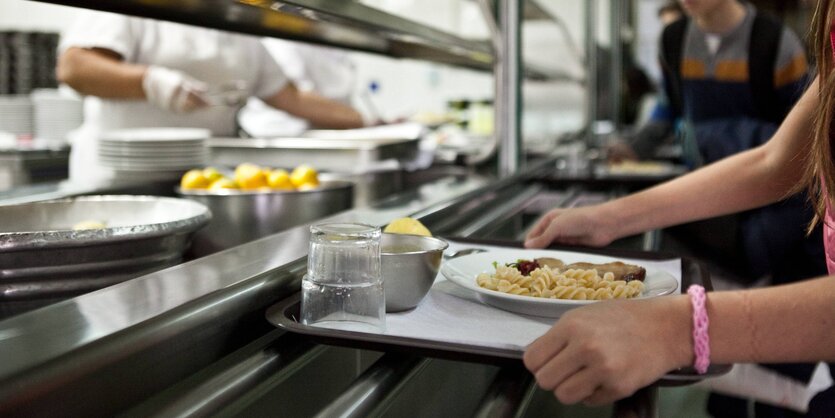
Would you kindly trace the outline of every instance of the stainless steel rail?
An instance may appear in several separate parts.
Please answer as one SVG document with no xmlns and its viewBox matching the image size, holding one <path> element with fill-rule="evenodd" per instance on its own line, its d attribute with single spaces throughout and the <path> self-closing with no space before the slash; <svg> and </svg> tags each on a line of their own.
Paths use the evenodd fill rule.
<svg viewBox="0 0 835 418">
<path fill-rule="evenodd" d="M 499 35 L 497 39 L 496 61 L 494 67 L 495 91 L 495 140 L 499 143 L 498 168 L 499 175 L 503 177 L 511 175 L 519 171 L 522 164 L 522 141 L 521 130 L 522 95 L 520 71 L 522 59 L 521 28 L 521 5 L 520 0 L 503 0 L 497 2 L 497 15 Z"/>
<path fill-rule="evenodd" d="M 432 230 L 438 235 L 450 235 L 457 234 L 458 230 L 491 207 L 490 202 L 498 202 L 496 194 L 506 192 L 507 188 L 512 188 L 524 179 L 532 178 L 543 170 L 553 165 L 554 159 L 544 159 L 528 165 L 524 172 L 515 174 L 515 176 L 497 180 L 494 179 L 490 186 L 479 189 L 463 195 L 459 199 L 442 202 L 414 212 L 412 216 L 419 219 L 424 223 L 431 226 Z"/>
<path fill-rule="evenodd" d="M 243 396 L 269 377 L 273 384 L 279 384 L 325 352 L 325 346 L 317 346 L 295 335 L 286 335 L 281 331 L 275 330 L 249 345 L 256 346 L 256 350 L 241 359 L 237 359 L 230 367 L 221 370 L 210 377 L 201 377 L 205 379 L 179 396 L 152 411 L 141 408 L 128 416 L 157 417 L 192 417 L 215 416 L 222 408 Z"/>
<path fill-rule="evenodd" d="M 623 60 L 624 53 L 622 35 L 624 11 L 629 10 L 628 0 L 610 0 L 609 5 L 610 35 L 610 41 L 611 69 L 609 69 L 609 97 L 607 98 L 609 106 L 609 114 L 615 129 L 619 129 L 621 111 L 621 97 L 620 93 L 622 88 Z"/>
<path fill-rule="evenodd" d="M 598 115 L 597 109 L 598 105 L 598 90 L 597 63 L 597 32 L 598 0 L 586 0 L 585 5 L 585 39 L 587 80 L 586 85 L 586 92 L 587 100 L 586 105 L 587 129 L 585 141 L 587 146 L 592 146 L 595 137 L 594 128 Z"/>
<path fill-rule="evenodd" d="M 499 417 L 506 418 L 518 417 L 523 415 L 535 388 L 531 374 L 520 365 L 516 367 L 506 367 L 501 370 L 494 380 L 484 397 L 479 409 L 473 415 L 478 418 L 495 418 Z"/>
<path fill-rule="evenodd" d="M 502 222 L 515 215 L 524 208 L 525 204 L 536 195 L 541 192 L 542 187 L 538 185 L 531 185 L 519 191 L 515 190 L 510 190 L 506 197 L 497 199 L 498 204 L 493 208 L 457 231 L 456 235 L 471 237 L 483 237 L 488 236 L 490 232 L 501 226 Z"/>
<path fill-rule="evenodd" d="M 388 404 L 411 379 L 425 368 L 431 360 L 412 356 L 396 354 L 386 354 L 367 370 L 340 396 L 329 404 L 316 415 L 317 418 L 325 418 L 338 417 L 342 418 L 379 416 L 384 412 Z"/>
<path fill-rule="evenodd" d="M 0 415 L 7 416 L 25 411 L 27 415 L 48 416 L 56 413 L 59 406 L 61 414 L 77 416 L 111 415 L 127 405 L 138 403 L 163 387 L 177 382 L 237 348 L 241 341 L 248 341 L 269 329 L 260 318 L 264 308 L 277 298 L 285 297 L 297 291 L 306 263 L 302 259 L 279 270 L 262 273 L 249 272 L 251 279 L 227 286 L 222 292 L 213 292 L 178 305 L 167 306 L 166 310 L 152 317 L 144 317 L 161 305 L 182 296 L 181 289 L 169 285 L 154 286 L 156 273 L 115 286 L 0 322 L 0 356 L 7 360 L 0 365 Z M 186 287 L 200 286 L 192 277 L 180 275 L 177 279 Z M 94 402 L 83 402 L 90 393 L 109 394 Z"/>
<path fill-rule="evenodd" d="M 648 387 L 640 389 L 631 396 L 616 402 L 613 411 L 613 418 L 658 418 L 657 404 L 658 398 L 658 390 L 657 386 L 653 385 Z"/>
</svg>

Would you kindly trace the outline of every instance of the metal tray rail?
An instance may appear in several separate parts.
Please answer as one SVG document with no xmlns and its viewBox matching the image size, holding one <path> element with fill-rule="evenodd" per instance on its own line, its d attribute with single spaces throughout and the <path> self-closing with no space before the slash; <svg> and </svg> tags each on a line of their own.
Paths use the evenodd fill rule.
<svg viewBox="0 0 835 418">
<path fill-rule="evenodd" d="M 410 355 L 386 354 L 375 363 L 353 382 L 350 387 L 337 398 L 316 414 L 316 418 L 343 417 L 341 418 L 380 416 L 385 411 L 387 406 L 408 382 L 426 367 L 431 360 Z"/>
<path fill-rule="evenodd" d="M 478 418 L 492 418 L 496 417 L 509 418 L 521 416 L 527 407 L 536 388 L 530 373 L 520 365 L 515 365 L 502 368 L 487 391 L 478 409 L 473 415 Z"/>
<path fill-rule="evenodd" d="M 295 335 L 275 330 L 219 362 L 218 367 L 202 372 L 208 375 L 186 380 L 147 401 L 123 415 L 127 418 L 136 417 L 213 416 L 225 407 L 254 390 L 260 384 L 268 378 L 275 384 L 281 383 L 298 370 L 316 359 L 325 351 L 325 346 L 317 346 Z"/>
</svg>

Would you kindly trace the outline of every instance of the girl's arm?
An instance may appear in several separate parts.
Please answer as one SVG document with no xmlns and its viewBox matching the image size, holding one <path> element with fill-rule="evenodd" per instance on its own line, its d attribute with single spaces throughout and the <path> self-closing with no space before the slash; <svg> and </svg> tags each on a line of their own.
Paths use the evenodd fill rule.
<svg viewBox="0 0 835 418">
<path fill-rule="evenodd" d="M 693 364 L 692 320 L 690 302 L 687 296 L 672 296 L 643 301 L 608 301 L 569 311 L 545 334 L 529 346 L 524 357 L 525 364 L 535 376 L 540 387 L 553 392 L 562 403 L 604 404 L 628 396 L 640 388 L 651 384 L 669 371 Z M 832 276 L 793 284 L 754 290 L 708 293 L 706 306 L 708 311 L 711 362 L 721 364 L 740 362 L 810 362 L 835 360 L 835 287 Z"/>
</svg>

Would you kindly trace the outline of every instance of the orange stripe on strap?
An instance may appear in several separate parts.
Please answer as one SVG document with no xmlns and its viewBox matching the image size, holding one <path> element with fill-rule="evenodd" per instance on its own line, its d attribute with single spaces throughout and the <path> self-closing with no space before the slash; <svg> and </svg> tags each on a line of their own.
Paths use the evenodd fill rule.
<svg viewBox="0 0 835 418">
<path fill-rule="evenodd" d="M 747 82 L 749 79 L 749 75 L 748 62 L 740 60 L 738 61 L 732 61 L 729 60 L 725 61 L 719 61 L 716 66 L 715 73 L 715 77 L 717 81 L 732 82 Z"/>
<path fill-rule="evenodd" d="M 804 54 L 800 53 L 790 62 L 775 72 L 774 81 L 774 85 L 778 88 L 799 80 L 808 70 L 808 66 Z"/>
<path fill-rule="evenodd" d="M 682 78 L 687 79 L 702 79 L 706 78 L 706 71 L 705 64 L 701 61 L 693 59 L 685 58 L 682 61 L 681 70 L 681 74 Z"/>
</svg>

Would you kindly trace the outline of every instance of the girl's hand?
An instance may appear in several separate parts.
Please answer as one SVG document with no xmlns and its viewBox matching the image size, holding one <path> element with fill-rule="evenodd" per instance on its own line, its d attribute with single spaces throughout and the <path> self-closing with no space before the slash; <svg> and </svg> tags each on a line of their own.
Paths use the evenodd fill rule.
<svg viewBox="0 0 835 418">
<path fill-rule="evenodd" d="M 572 245 L 603 246 L 612 242 L 615 236 L 611 227 L 607 226 L 604 218 L 598 214 L 598 206 L 564 209 L 560 208 L 551 210 L 538 221 L 528 233 L 524 244 L 526 248 L 544 248 L 554 242 Z"/>
<path fill-rule="evenodd" d="M 646 301 L 605 301 L 569 311 L 544 335 L 529 345 L 524 356 L 524 364 L 534 375 L 540 387 L 553 393 L 563 404 L 573 404 L 581 401 L 589 405 L 606 404 L 633 394 L 636 390 L 649 385 L 671 370 L 691 364 L 693 356 L 689 299 L 685 295 Z"/>
</svg>

